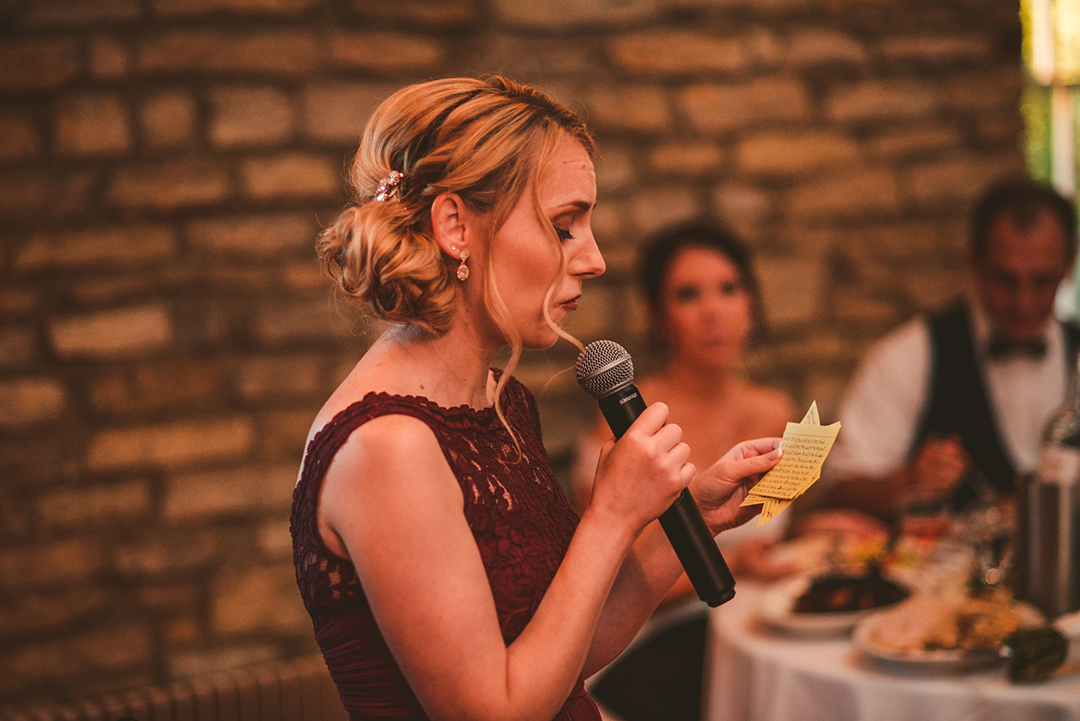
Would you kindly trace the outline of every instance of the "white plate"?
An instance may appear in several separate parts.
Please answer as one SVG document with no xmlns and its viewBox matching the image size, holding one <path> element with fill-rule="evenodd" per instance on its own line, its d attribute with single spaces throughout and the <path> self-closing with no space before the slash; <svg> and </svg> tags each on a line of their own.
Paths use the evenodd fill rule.
<svg viewBox="0 0 1080 721">
<path fill-rule="evenodd" d="M 875 613 L 857 623 L 853 636 L 853 645 L 865 654 L 886 665 L 898 669 L 927 672 L 957 671 L 992 665 L 1006 658 L 997 650 L 900 650 L 880 644 L 875 639 L 875 633 L 881 623 L 890 621 L 889 615 Z M 1018 605 L 1021 627 L 1042 624 L 1045 618 L 1037 609 L 1020 601 Z"/>
<path fill-rule="evenodd" d="M 805 575 L 797 578 L 780 582 L 771 586 L 762 597 L 760 612 L 760 618 L 770 625 L 793 634 L 811 636 L 843 635 L 848 632 L 864 619 L 887 606 L 877 607 L 870 609 L 842 612 L 814 613 L 797 612 L 793 610 L 796 599 L 806 591 L 814 576 Z"/>
</svg>

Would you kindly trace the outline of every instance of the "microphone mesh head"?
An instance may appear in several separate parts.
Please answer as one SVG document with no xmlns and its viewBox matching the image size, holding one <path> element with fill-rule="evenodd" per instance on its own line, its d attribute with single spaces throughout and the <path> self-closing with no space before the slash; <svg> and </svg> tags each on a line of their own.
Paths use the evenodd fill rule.
<svg viewBox="0 0 1080 721">
<path fill-rule="evenodd" d="M 576 378 L 585 391 L 595 398 L 600 399 L 632 383 L 634 379 L 634 371 L 631 357 L 621 345 L 609 340 L 600 340 L 589 343 L 579 355 L 575 367 Z"/>
</svg>

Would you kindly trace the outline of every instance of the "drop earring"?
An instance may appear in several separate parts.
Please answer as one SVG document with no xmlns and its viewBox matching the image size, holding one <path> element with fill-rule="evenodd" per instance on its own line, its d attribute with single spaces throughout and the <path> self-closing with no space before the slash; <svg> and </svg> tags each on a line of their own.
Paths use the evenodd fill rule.
<svg viewBox="0 0 1080 721">
<path fill-rule="evenodd" d="M 460 264 L 457 269 L 456 273 L 458 280 L 464 282 L 469 277 L 470 271 L 466 264 L 466 261 L 469 256 L 467 249 L 463 249 L 460 254 Z"/>
</svg>

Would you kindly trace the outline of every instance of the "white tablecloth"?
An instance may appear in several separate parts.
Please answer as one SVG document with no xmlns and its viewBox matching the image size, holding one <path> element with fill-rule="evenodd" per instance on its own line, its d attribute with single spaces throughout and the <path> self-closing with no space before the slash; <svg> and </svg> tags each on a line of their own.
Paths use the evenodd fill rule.
<svg viewBox="0 0 1080 721">
<path fill-rule="evenodd" d="M 847 637 L 819 639 L 795 638 L 761 624 L 756 614 L 764 589 L 750 582 L 739 581 L 735 599 L 711 611 L 704 683 L 703 720 L 721 721 L 1080 721 L 1080 675 L 1065 676 L 1037 685 L 1014 685 L 1006 679 L 1002 666 L 987 670 L 929 674 L 915 671 L 886 669 L 853 647 Z"/>
</svg>

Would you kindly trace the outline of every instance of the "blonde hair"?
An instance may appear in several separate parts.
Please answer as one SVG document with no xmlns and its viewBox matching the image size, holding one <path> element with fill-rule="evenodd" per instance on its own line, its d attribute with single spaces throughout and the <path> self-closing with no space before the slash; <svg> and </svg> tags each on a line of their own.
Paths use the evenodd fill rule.
<svg viewBox="0 0 1080 721">
<path fill-rule="evenodd" d="M 457 301 L 456 261 L 443 253 L 433 236 L 429 213 L 434 199 L 443 192 L 456 193 L 471 210 L 489 215 L 488 244 L 517 204 L 530 180 L 535 179 L 562 138 L 568 136 L 581 143 L 591 157 L 596 147 L 583 122 L 568 109 L 538 90 L 497 75 L 482 79 L 454 78 L 422 82 L 399 90 L 383 102 L 368 121 L 349 173 L 351 203 L 319 237 L 316 249 L 329 274 L 346 295 L 357 300 L 368 313 L 385 321 L 415 324 L 437 335 L 448 330 L 454 318 Z M 486 252 L 485 301 L 492 317 L 506 336 L 513 352 L 496 390 L 500 393 L 521 354 L 521 340 L 497 289 Z M 405 174 L 394 200 L 379 202 L 374 199 L 381 181 L 393 171 Z M 552 242 L 562 250 L 550 220 L 541 218 L 548 225 Z"/>
</svg>

